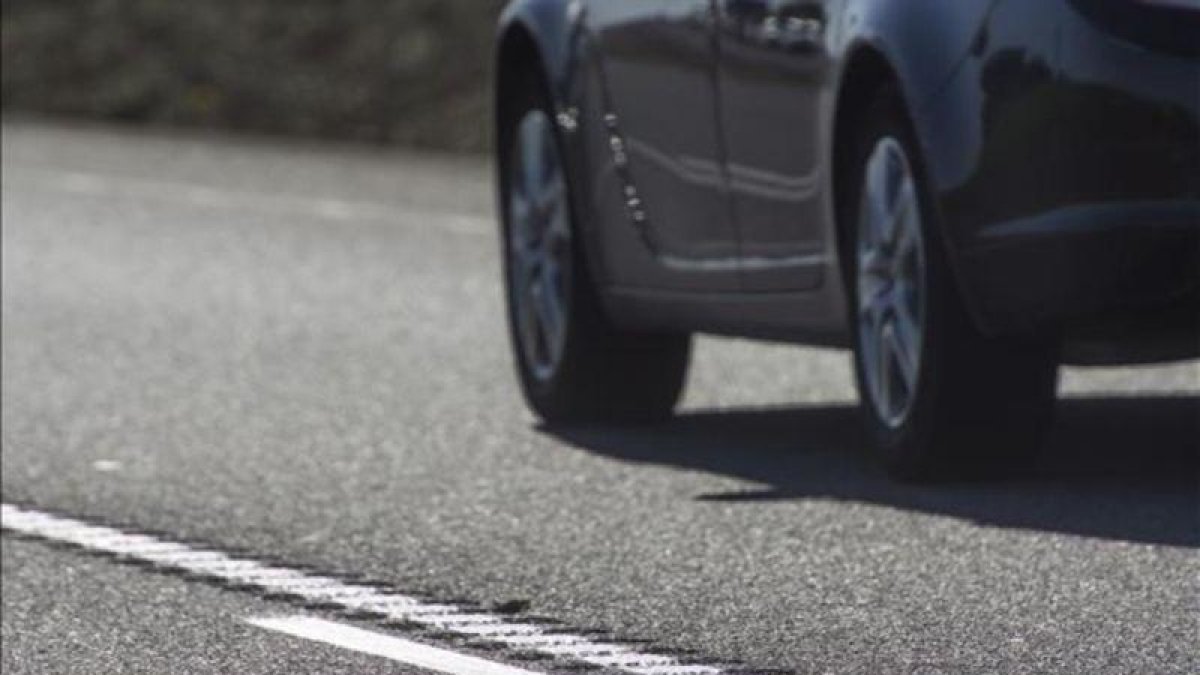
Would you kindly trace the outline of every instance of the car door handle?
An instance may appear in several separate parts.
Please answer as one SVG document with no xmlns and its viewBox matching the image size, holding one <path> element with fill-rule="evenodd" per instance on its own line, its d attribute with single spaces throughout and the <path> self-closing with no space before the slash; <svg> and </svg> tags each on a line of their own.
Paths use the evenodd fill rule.
<svg viewBox="0 0 1200 675">
<path fill-rule="evenodd" d="M 775 40 L 785 47 L 807 44 L 815 44 L 819 42 L 824 30 L 824 24 L 820 19 L 791 16 L 792 17 L 771 17 L 766 20 L 763 30 L 769 40 Z"/>
<path fill-rule="evenodd" d="M 789 51 L 806 50 L 820 45 L 825 31 L 824 9 L 821 3 L 814 0 L 721 0 L 721 17 L 725 30 L 746 41 Z"/>
</svg>

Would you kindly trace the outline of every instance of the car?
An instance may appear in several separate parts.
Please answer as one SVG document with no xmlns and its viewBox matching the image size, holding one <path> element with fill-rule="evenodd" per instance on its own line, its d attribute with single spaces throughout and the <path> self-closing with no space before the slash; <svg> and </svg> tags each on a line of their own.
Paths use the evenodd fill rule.
<svg viewBox="0 0 1200 675">
<path fill-rule="evenodd" d="M 649 421 L 671 416 L 686 379 L 692 334 L 705 333 L 851 349 L 868 434 L 887 470 L 904 480 L 996 475 L 1029 465 L 1052 421 L 1060 364 L 1144 364 L 1200 356 L 1200 3 L 1196 0 L 514 0 L 501 15 L 495 61 L 495 141 L 506 294 L 514 358 L 525 399 L 548 425 Z"/>
</svg>

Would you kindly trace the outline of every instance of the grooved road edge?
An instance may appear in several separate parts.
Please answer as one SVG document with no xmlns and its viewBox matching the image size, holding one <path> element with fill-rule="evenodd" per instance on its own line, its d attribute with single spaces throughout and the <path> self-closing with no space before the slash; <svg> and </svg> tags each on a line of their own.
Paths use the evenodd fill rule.
<svg viewBox="0 0 1200 675">
<path fill-rule="evenodd" d="M 429 630 L 444 635 L 502 647 L 519 654 L 535 654 L 561 666 L 584 664 L 641 675 L 720 675 L 749 669 L 732 664 L 708 663 L 701 659 L 659 653 L 617 640 L 595 639 L 563 628 L 558 622 L 503 615 L 457 603 L 439 603 L 407 595 L 380 584 L 348 581 L 336 576 L 309 572 L 285 565 L 277 565 L 207 547 L 196 547 L 141 533 L 96 524 L 3 503 L 0 521 L 4 530 L 45 541 L 79 547 L 85 551 L 100 554 L 240 590 L 262 593 L 269 598 L 299 601 L 311 607 L 342 612 L 396 626 Z"/>
</svg>

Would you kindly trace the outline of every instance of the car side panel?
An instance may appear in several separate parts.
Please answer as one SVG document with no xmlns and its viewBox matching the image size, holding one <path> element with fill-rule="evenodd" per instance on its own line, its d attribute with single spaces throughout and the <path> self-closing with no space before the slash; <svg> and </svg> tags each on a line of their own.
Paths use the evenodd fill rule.
<svg viewBox="0 0 1200 675">
<path fill-rule="evenodd" d="M 589 258 L 613 318 L 631 328 L 705 330 L 829 344 L 847 343 L 846 297 L 836 248 L 837 234 L 833 208 L 832 143 L 825 142 L 820 152 L 821 184 L 818 192 L 822 207 L 815 229 L 822 243 L 821 284 L 807 290 L 769 293 L 732 291 L 696 292 L 696 288 L 673 288 L 663 278 L 662 266 L 645 243 L 631 215 L 611 146 L 605 73 L 587 11 L 592 2 L 637 2 L 633 0 L 590 0 L 582 3 L 553 0 L 517 0 L 505 14 L 508 25 L 521 25 L 535 36 L 558 107 L 577 123 L 563 135 L 573 176 L 572 188 Z M 828 45 L 831 56 L 825 78 L 830 92 L 837 90 L 846 63 L 859 48 L 871 48 L 894 59 L 905 90 L 915 101 L 933 96 L 966 49 L 975 24 L 985 12 L 989 0 L 964 0 L 947 5 L 943 0 L 908 0 L 903 11 L 887 0 L 835 0 L 829 4 Z M 813 117 L 814 138 L 831 138 L 837 111 L 835 95 L 822 96 Z M 582 15 L 572 15 L 572 8 L 583 9 Z"/>
<path fill-rule="evenodd" d="M 664 281 L 660 264 L 647 248 L 632 218 L 611 148 L 605 73 L 587 13 L 589 2 L 638 2 L 634 0 L 590 0 L 584 3 L 561 0 L 518 0 L 507 9 L 502 30 L 518 24 L 535 36 L 557 107 L 573 122 L 564 133 L 564 142 L 574 178 L 572 188 L 590 259 L 615 317 L 635 327 L 642 321 L 666 328 L 652 310 L 658 304 L 677 308 L 667 313 L 672 327 L 760 335 L 766 333 L 783 338 L 844 344 L 846 332 L 845 291 L 836 250 L 837 232 L 833 212 L 832 143 L 822 150 L 821 192 L 825 207 L 818 226 L 824 254 L 820 285 L 804 292 L 779 294 L 778 302 L 764 302 L 759 293 L 727 292 L 699 294 L 685 302 L 677 302 L 681 290 Z M 829 83 L 832 90 L 839 87 L 845 65 L 858 49 L 871 48 L 888 58 L 910 103 L 923 145 L 935 135 L 930 117 L 923 114 L 963 58 L 989 5 L 1006 0 L 910 0 L 902 4 L 883 0 L 836 0 L 828 6 Z M 817 137 L 832 137 L 837 111 L 836 96 L 826 96 L 814 114 Z M 625 312 L 626 299 L 636 296 L 637 311 Z"/>
<path fill-rule="evenodd" d="M 741 244 L 743 290 L 774 291 L 813 289 L 821 284 L 826 245 L 821 225 L 827 211 L 822 186 L 828 140 L 819 115 L 823 102 L 836 94 L 829 77 L 833 70 L 827 43 L 829 12 L 841 0 L 718 0 L 719 70 L 720 110 L 731 196 Z"/>
<path fill-rule="evenodd" d="M 593 84 L 601 91 L 605 109 L 601 128 L 593 127 L 594 143 L 609 146 L 607 166 L 593 167 L 594 182 L 612 198 L 608 183 L 615 182 L 624 210 L 602 237 L 615 281 L 618 285 L 696 291 L 732 291 L 738 287 L 737 238 L 722 170 L 715 80 L 716 56 L 711 0 L 586 0 L 587 26 L 597 43 L 599 79 Z M 648 252 L 654 264 L 643 264 Z"/>
<path fill-rule="evenodd" d="M 1164 10 L 1118 0 L 1002 0 L 991 14 L 982 40 L 924 116 L 931 128 L 930 162 L 963 293 L 980 327 L 991 334 L 1062 333 L 1069 341 L 1081 325 L 1107 321 L 1113 326 L 1159 325 L 1159 316 L 1178 315 L 1200 315 L 1195 302 L 1200 253 L 1200 46 L 1182 36 L 1200 34 L 1200 12 Z"/>
<path fill-rule="evenodd" d="M 809 289 L 797 290 L 770 281 L 757 289 L 695 297 L 649 289 L 610 289 L 620 316 L 629 316 L 631 325 L 681 326 L 696 330 L 832 345 L 848 345 L 847 297 L 837 248 L 838 228 L 834 214 L 834 128 L 838 111 L 838 96 L 848 64 L 862 50 L 870 49 L 890 62 L 902 94 L 912 109 L 919 139 L 935 138 L 938 132 L 917 109 L 931 106 L 964 59 L 973 38 L 995 0 L 911 0 L 901 3 L 884 0 L 840 0 L 826 4 L 827 20 L 825 40 L 830 57 L 826 64 L 828 71 L 813 78 L 827 88 L 827 95 L 817 95 L 815 108 L 807 119 L 797 114 L 796 119 L 813 125 L 812 136 L 820 147 L 817 163 L 820 173 L 819 186 L 813 198 L 819 204 L 812 229 L 806 233 L 794 229 L 795 243 L 818 237 L 822 259 L 817 271 L 822 282 Z M 759 131 L 768 139 L 780 133 L 774 125 L 764 125 Z M 775 119 L 786 120 L 786 111 Z"/>
</svg>

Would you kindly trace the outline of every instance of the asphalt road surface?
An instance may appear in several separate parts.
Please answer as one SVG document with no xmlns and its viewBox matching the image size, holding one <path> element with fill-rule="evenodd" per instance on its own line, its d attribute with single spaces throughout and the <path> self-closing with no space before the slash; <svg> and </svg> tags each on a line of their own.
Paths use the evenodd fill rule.
<svg viewBox="0 0 1200 675">
<path fill-rule="evenodd" d="M 520 402 L 506 350 L 488 168 L 479 160 L 239 139 L 153 134 L 10 121 L 3 127 L 3 501 L 21 507 L 259 556 L 314 570 L 370 577 L 426 598 L 555 619 L 579 633 L 604 630 L 661 655 L 689 649 L 715 663 L 810 673 L 1194 673 L 1200 671 L 1200 511 L 1197 452 L 1200 436 L 1199 365 L 1066 372 L 1057 428 L 1041 466 L 1024 478 L 1003 483 L 911 488 L 889 482 L 870 461 L 856 425 L 847 359 L 842 353 L 714 339 L 701 339 L 682 414 L 660 427 L 550 430 L 537 425 Z M 537 672 L 568 671 L 567 661 L 492 649 L 449 633 L 385 625 L 173 576 L 21 537 L 9 527 L 3 538 L 3 669 L 5 673 L 189 672 L 427 672 L 417 666 L 251 625 L 260 617 L 313 617 Z"/>
</svg>

